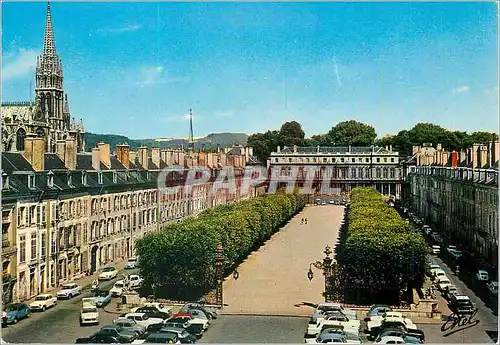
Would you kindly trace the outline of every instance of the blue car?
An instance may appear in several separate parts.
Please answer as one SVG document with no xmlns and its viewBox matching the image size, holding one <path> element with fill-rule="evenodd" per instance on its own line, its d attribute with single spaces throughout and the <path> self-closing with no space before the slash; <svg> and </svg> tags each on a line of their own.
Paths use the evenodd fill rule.
<svg viewBox="0 0 500 345">
<path fill-rule="evenodd" d="M 111 295 L 109 290 L 99 290 L 95 292 L 95 297 L 93 297 L 97 307 L 103 307 L 109 303 L 110 303 L 111 299 Z"/>
<path fill-rule="evenodd" d="M 5 307 L 5 310 L 7 314 L 7 324 L 15 324 L 19 321 L 25 318 L 29 317 L 31 312 L 29 306 L 23 303 L 13 303 L 15 304 L 10 304 Z"/>
</svg>

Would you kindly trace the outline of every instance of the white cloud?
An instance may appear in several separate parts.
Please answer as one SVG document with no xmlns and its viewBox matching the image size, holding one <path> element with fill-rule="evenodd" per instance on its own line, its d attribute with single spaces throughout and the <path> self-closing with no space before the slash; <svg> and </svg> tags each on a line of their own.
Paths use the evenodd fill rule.
<svg viewBox="0 0 500 345">
<path fill-rule="evenodd" d="M 179 77 L 174 78 L 169 76 L 164 66 L 144 66 L 139 69 L 138 84 L 141 88 L 149 85 L 158 84 L 171 83 L 180 82 L 184 82 L 188 80 L 187 78 Z"/>
<path fill-rule="evenodd" d="M 453 94 L 457 94 L 467 92 L 471 89 L 467 86 L 461 86 L 459 87 L 458 87 L 452 90 L 453 92 Z"/>
<path fill-rule="evenodd" d="M 39 50 L 29 49 L 25 49 L 21 48 L 16 52 L 12 53 L 12 51 L 4 56 L 4 61 L 2 71 L 2 79 L 3 81 L 30 76 L 32 76 L 35 70 L 37 61 L 37 57 L 39 54 Z"/>
<path fill-rule="evenodd" d="M 338 70 L 338 66 L 336 62 L 336 60 L 334 57 L 334 70 L 336 77 L 339 88 L 340 87 L 342 86 L 339 73 Z"/>
<path fill-rule="evenodd" d="M 171 116 L 167 117 L 167 120 L 170 122 L 185 122 L 189 121 L 190 116 L 189 114 L 185 114 L 181 116 Z M 198 120 L 202 117 L 199 116 L 194 116 L 193 114 L 193 121 Z"/>
<path fill-rule="evenodd" d="M 136 24 L 133 24 L 122 27 L 116 28 L 104 28 L 98 29 L 95 31 L 102 33 L 121 33 L 134 31 L 138 30 L 142 28 L 142 25 Z"/>
<path fill-rule="evenodd" d="M 215 113 L 215 117 L 220 118 L 229 118 L 233 117 L 234 114 L 233 111 L 229 110 L 227 111 L 220 111 Z"/>
<path fill-rule="evenodd" d="M 499 88 L 497 87 L 499 86 L 497 86 L 492 89 L 486 89 L 482 92 L 487 95 L 491 94 L 498 95 Z"/>
</svg>

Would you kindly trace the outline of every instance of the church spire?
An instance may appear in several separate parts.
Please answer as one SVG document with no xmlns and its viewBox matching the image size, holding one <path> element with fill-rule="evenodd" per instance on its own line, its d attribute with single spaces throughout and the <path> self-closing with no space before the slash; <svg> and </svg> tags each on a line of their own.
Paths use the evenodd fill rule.
<svg viewBox="0 0 500 345">
<path fill-rule="evenodd" d="M 47 4 L 46 23 L 44 42 L 44 49 L 43 54 L 47 56 L 56 56 L 56 52 L 54 36 L 52 24 L 50 5 L 49 1 Z"/>
</svg>

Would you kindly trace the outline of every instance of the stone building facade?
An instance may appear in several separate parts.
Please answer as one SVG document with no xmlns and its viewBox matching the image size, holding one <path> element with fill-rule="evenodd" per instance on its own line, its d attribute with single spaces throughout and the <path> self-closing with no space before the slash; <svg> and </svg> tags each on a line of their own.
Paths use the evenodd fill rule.
<svg viewBox="0 0 500 345">
<path fill-rule="evenodd" d="M 264 188 L 250 188 L 244 191 L 240 188 L 246 156 L 220 153 L 200 153 L 141 148 L 136 152 L 131 152 L 128 145 L 118 145 L 113 155 L 108 144 L 100 143 L 89 153 L 76 153 L 74 139 L 58 140 L 56 153 L 46 153 L 44 138 L 28 136 L 25 140 L 25 150 L 21 152 L 6 152 L 2 154 L 2 213 L 3 217 L 2 258 L 4 283 L 3 296 L 4 302 L 27 299 L 65 282 L 77 279 L 88 270 L 94 272 L 125 259 L 133 254 L 135 241 L 147 234 L 161 229 L 165 224 L 197 214 L 207 208 L 253 197 L 264 192 Z M 192 186 L 190 193 L 181 188 L 177 193 L 165 197 L 159 194 L 158 181 L 161 170 L 172 165 L 185 167 L 201 165 L 210 171 L 211 180 Z M 241 162 L 233 167 L 236 190 L 218 189 L 213 193 L 213 184 L 230 161 Z M 175 180 L 174 186 L 184 186 L 185 174 Z"/>
<path fill-rule="evenodd" d="M 271 169 L 270 184 L 277 183 L 278 187 L 284 186 L 288 178 L 295 178 L 297 187 L 303 187 L 307 182 L 307 170 L 311 168 L 317 169 L 313 178 L 312 188 L 316 193 L 321 194 L 321 185 L 324 180 L 330 183 L 330 188 L 338 190 L 342 193 L 349 193 L 352 188 L 360 186 L 371 186 L 377 189 L 380 193 L 399 199 L 401 194 L 401 184 L 402 172 L 398 152 L 392 150 L 392 147 L 318 147 L 299 147 L 295 146 L 282 148 L 278 147 L 276 152 L 271 153 L 269 163 Z"/>
<path fill-rule="evenodd" d="M 71 116 L 67 94 L 64 90 L 63 81 L 63 72 L 62 63 L 56 51 L 50 6 L 48 3 L 47 8 L 43 53 L 37 59 L 35 78 L 35 99 L 26 101 L 2 102 L 1 108 L 2 152 L 24 151 L 24 140 L 28 135 L 33 134 L 45 140 L 47 152 L 56 152 L 56 141 L 71 138 L 75 140 L 77 152 L 84 151 L 84 129 L 82 120 L 77 123 Z"/>
<path fill-rule="evenodd" d="M 460 246 L 482 258 L 491 266 L 496 267 L 498 259 L 498 209 L 499 205 L 498 184 L 498 169 L 499 157 L 498 142 L 491 142 L 484 145 L 477 144 L 470 148 L 461 152 L 448 152 L 439 145 L 435 148 L 429 144 L 414 148 L 413 165 L 408 166 L 408 173 L 406 177 L 407 195 L 405 200 L 411 211 L 425 218 L 435 231 L 439 231 L 446 245 L 451 244 Z"/>
</svg>

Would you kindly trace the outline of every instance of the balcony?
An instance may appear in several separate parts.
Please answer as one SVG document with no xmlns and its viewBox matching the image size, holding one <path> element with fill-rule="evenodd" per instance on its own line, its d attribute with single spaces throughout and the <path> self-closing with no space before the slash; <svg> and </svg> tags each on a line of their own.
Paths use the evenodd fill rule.
<svg viewBox="0 0 500 345">
<path fill-rule="evenodd" d="M 18 252 L 16 246 L 12 242 L 7 239 L 2 239 L 2 256 L 7 255 Z"/>
</svg>

